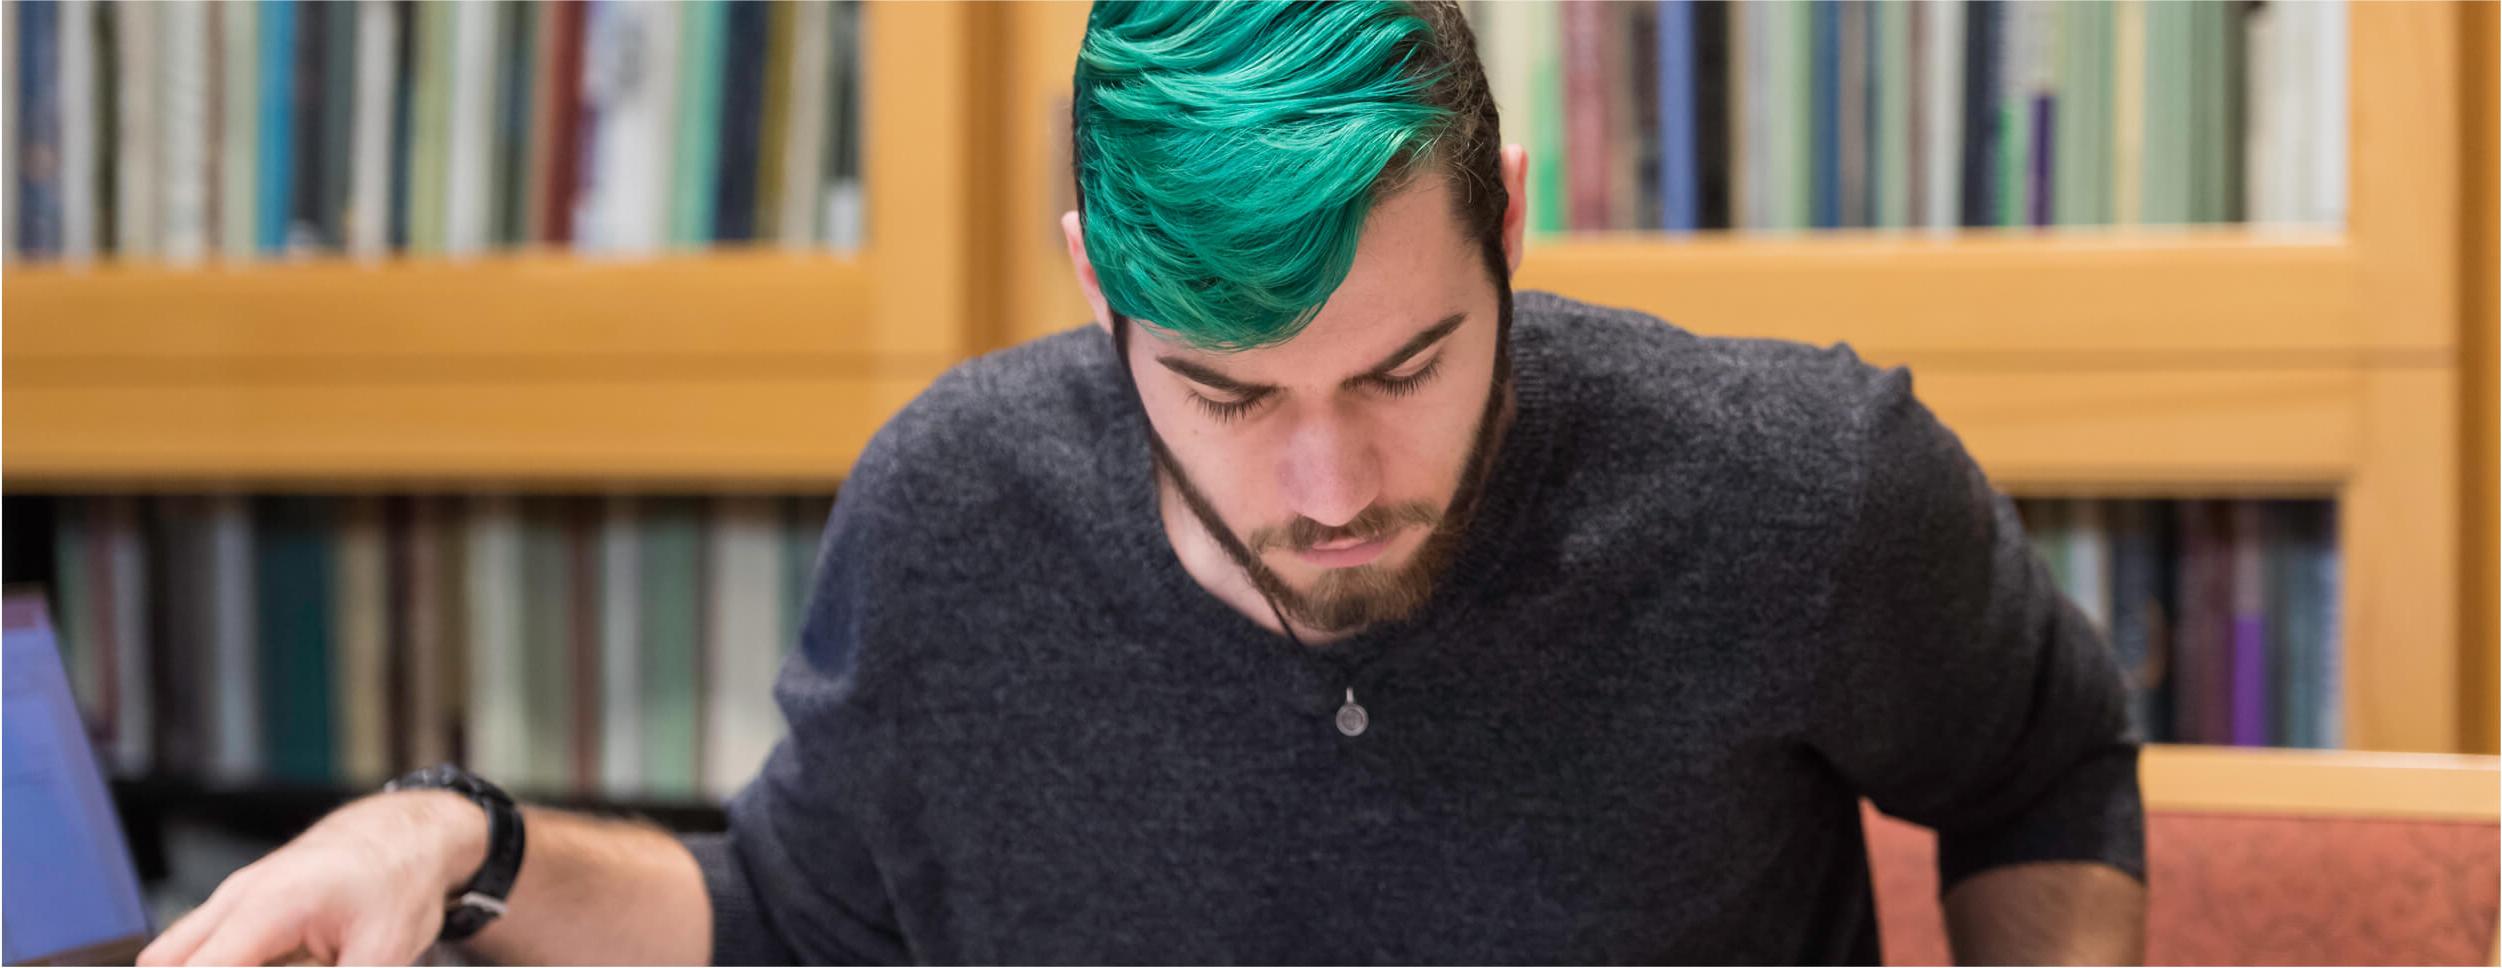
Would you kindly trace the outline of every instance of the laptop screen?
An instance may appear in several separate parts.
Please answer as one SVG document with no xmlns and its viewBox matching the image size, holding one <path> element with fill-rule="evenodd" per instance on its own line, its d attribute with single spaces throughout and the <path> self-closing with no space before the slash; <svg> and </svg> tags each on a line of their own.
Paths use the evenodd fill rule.
<svg viewBox="0 0 2502 968">
<path fill-rule="evenodd" d="M 149 928 L 135 872 L 99 768 L 74 701 L 51 625 L 38 596 L 10 595 L 5 600 L 5 654 L 0 656 L 0 677 L 6 688 L 0 704 L 0 840 L 0 958 L 9 964 L 49 961 L 86 963 L 122 948 L 132 955 Z"/>
</svg>

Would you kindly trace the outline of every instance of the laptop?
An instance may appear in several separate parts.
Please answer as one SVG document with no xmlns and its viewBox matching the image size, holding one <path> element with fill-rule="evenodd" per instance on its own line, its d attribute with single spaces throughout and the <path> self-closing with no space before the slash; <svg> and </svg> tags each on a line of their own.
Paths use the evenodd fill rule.
<svg viewBox="0 0 2502 968">
<path fill-rule="evenodd" d="M 9 964 L 131 964 L 149 937 L 150 925 L 135 870 L 97 759 L 76 706 L 53 629 L 40 595 L 10 594 L 0 601 L 5 630 L 5 651 L 0 660 L 0 777 L 6 784 L 0 791 L 0 961 Z"/>
</svg>

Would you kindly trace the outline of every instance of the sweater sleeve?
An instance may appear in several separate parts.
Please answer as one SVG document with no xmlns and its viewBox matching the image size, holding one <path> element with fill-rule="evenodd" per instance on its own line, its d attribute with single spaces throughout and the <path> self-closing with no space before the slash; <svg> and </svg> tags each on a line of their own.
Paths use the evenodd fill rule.
<svg viewBox="0 0 2502 968">
<path fill-rule="evenodd" d="M 2029 543 L 2011 501 L 1996 492 L 1956 438 L 1914 397 L 1908 370 L 1858 367 L 1853 404 L 1858 427 L 1856 509 L 1833 564 L 1810 731 L 1819 752 L 1881 810 L 1938 830 L 1941 883 L 1946 889 L 1982 869 L 2035 861 L 2095 861 L 2144 879 L 2143 813 L 2136 773 L 2139 738 L 2130 731 L 2123 678 L 2107 640 L 2064 597 Z"/>
<path fill-rule="evenodd" d="M 862 456 L 831 514 L 819 550 L 814 582 L 796 648 L 780 670 L 772 693 L 788 728 L 753 780 L 728 801 L 726 832 L 685 839 L 701 870 L 712 909 L 714 964 L 897 963 L 911 959 L 880 867 L 880 832 L 893 811 L 880 805 L 895 789 L 893 721 L 878 683 L 889 677 L 872 647 L 882 589 L 897 581 L 897 556 L 875 550 L 894 546 L 901 523 L 910 520 L 890 433 L 881 433 Z"/>
</svg>

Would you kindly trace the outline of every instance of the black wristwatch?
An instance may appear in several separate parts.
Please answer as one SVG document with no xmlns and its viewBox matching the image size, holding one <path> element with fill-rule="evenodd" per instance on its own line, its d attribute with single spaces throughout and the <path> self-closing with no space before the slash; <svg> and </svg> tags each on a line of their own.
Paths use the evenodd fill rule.
<svg viewBox="0 0 2502 968">
<path fill-rule="evenodd" d="M 486 811 L 490 823 L 486 857 L 474 876 L 449 895 L 439 940 L 454 943 L 472 937 L 506 911 L 506 900 L 517 878 L 524 853 L 524 829 L 521 815 L 513 799 L 498 787 L 454 765 L 446 763 L 413 772 L 387 783 L 385 791 L 440 789 L 462 794 Z"/>
</svg>

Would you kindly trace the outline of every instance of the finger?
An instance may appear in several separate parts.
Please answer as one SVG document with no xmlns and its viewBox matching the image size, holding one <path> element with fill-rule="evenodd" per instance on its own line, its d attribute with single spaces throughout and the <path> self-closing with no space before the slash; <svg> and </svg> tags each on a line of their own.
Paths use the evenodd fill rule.
<svg viewBox="0 0 2502 968">
<path fill-rule="evenodd" d="M 142 966 L 167 966 L 183 964 L 191 953 L 204 941 L 223 919 L 231 895 L 220 892 L 178 920 L 149 944 L 138 956 L 137 963 Z"/>
<path fill-rule="evenodd" d="M 222 926 L 190 956 L 186 963 L 192 965 L 262 965 L 296 947 L 302 934 L 300 918 L 294 915 L 265 910 L 240 911 Z"/>
</svg>

